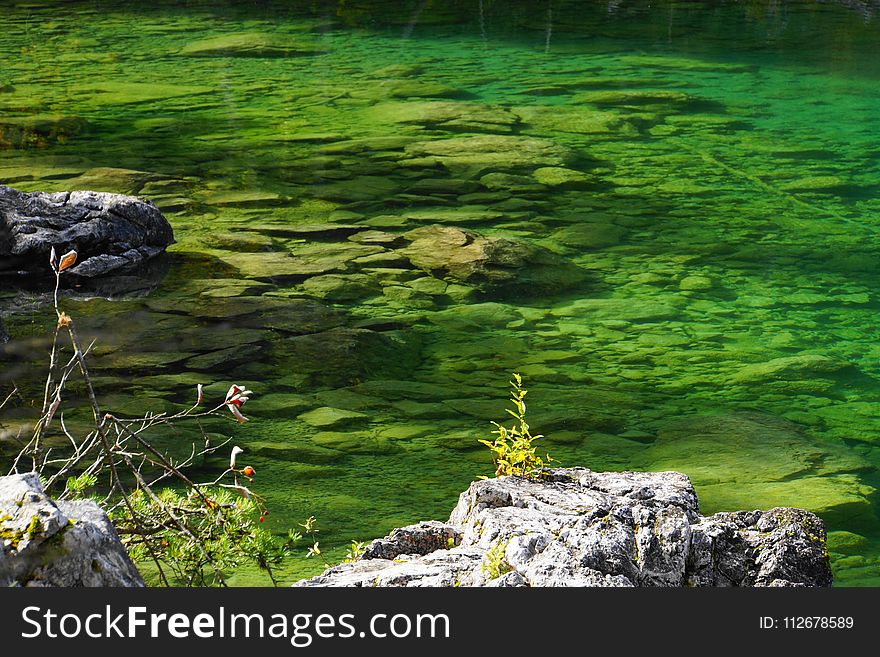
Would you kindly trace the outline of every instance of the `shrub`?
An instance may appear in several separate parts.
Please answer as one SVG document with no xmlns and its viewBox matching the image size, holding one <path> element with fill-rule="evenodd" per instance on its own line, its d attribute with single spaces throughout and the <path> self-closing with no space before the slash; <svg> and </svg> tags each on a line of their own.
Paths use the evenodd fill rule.
<svg viewBox="0 0 880 657">
<path fill-rule="evenodd" d="M 516 421 L 508 428 L 498 422 L 491 422 L 497 428 L 493 432 L 496 436 L 494 440 L 479 440 L 493 452 L 496 469 L 495 476 L 518 475 L 527 477 L 540 475 L 552 459 L 548 454 L 542 459 L 538 454 L 534 442 L 544 436 L 532 435 L 526 419 L 526 405 L 524 400 L 527 392 L 522 386 L 522 379 L 519 373 L 514 373 L 511 385 L 511 401 L 513 408 L 505 409 Z"/>
</svg>

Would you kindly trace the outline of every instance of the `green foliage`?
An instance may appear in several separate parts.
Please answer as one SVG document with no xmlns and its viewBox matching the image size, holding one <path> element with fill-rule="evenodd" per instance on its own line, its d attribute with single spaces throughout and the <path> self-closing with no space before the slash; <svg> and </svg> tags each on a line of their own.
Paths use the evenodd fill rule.
<svg viewBox="0 0 880 657">
<path fill-rule="evenodd" d="M 94 487 L 97 482 L 97 478 L 94 474 L 84 473 L 78 476 L 74 476 L 67 478 L 65 486 L 66 490 L 75 496 L 80 496 L 86 491 Z"/>
<path fill-rule="evenodd" d="M 320 548 L 316 535 L 319 531 L 316 527 L 316 520 L 314 516 L 309 516 L 304 523 L 299 524 L 310 537 L 312 544 L 307 550 L 307 558 L 313 556 L 320 557 L 326 567 L 330 566 L 323 554 Z"/>
<path fill-rule="evenodd" d="M 131 509 L 122 505 L 116 507 L 111 517 L 124 544 L 135 561 L 157 560 L 165 566 L 171 575 L 168 583 L 179 586 L 203 586 L 221 584 L 221 578 L 245 562 L 252 562 L 272 576 L 272 568 L 286 557 L 292 545 L 300 536 L 289 532 L 288 541 L 283 542 L 257 524 L 262 509 L 253 499 L 220 488 L 210 497 L 203 496 L 193 489 L 182 492 L 167 488 L 151 496 L 139 489 L 128 496 Z M 174 518 L 185 519 L 185 532 Z M 150 527 L 149 535 L 144 535 L 143 527 Z"/>
<path fill-rule="evenodd" d="M 509 541 L 504 541 L 499 539 L 487 552 L 481 565 L 482 572 L 490 579 L 496 579 L 506 573 L 511 571 L 512 567 L 507 562 L 505 556 L 507 545 Z"/>
<path fill-rule="evenodd" d="M 538 456 L 534 442 L 544 436 L 532 435 L 526 419 L 526 405 L 524 400 L 527 392 L 522 386 L 522 378 L 518 373 L 514 373 L 510 384 L 512 388 L 511 395 L 512 409 L 505 409 L 516 421 L 508 428 L 497 422 L 491 422 L 496 428 L 494 441 L 479 440 L 493 452 L 496 469 L 496 476 L 512 475 L 531 476 L 538 476 L 552 459 L 547 454 L 544 459 Z"/>
<path fill-rule="evenodd" d="M 363 542 L 352 540 L 350 548 L 343 561 L 343 563 L 353 563 L 359 559 L 365 551 L 367 544 Z"/>
</svg>

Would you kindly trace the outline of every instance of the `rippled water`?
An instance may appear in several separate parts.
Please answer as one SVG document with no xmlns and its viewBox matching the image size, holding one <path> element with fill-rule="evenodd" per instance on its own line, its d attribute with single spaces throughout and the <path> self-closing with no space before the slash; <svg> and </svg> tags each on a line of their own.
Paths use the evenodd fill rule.
<svg viewBox="0 0 880 657">
<path fill-rule="evenodd" d="M 533 428 L 546 435 L 545 448 L 563 464 L 603 469 L 677 469 L 693 478 L 704 512 L 785 505 L 805 506 L 826 518 L 834 572 L 840 585 L 880 585 L 880 526 L 875 489 L 880 452 L 877 244 L 880 174 L 877 142 L 880 15 L 872 2 L 470 2 L 149 3 L 20 3 L 0 16 L 0 182 L 26 190 L 94 189 L 136 194 L 154 201 L 174 225 L 177 242 L 150 270 L 101 290 L 73 290 L 63 303 L 97 345 L 93 366 L 105 407 L 134 414 L 189 403 L 198 381 L 219 397 L 230 381 L 245 382 L 259 394 L 248 406 L 251 424 L 211 426 L 244 447 L 273 512 L 268 522 L 280 531 L 314 513 L 331 560 L 341 558 L 348 540 L 378 536 L 397 525 L 446 516 L 466 483 L 492 470 L 488 452 L 476 443 L 503 417 L 508 376 L 518 370 L 526 378 Z M 431 264 L 431 235 L 416 256 L 412 230 L 437 224 L 516 241 L 543 264 L 499 271 L 509 278 L 497 287 Z M 2 348 L 2 390 L 16 382 L 25 398 L 37 396 L 51 314 L 45 298 L 7 283 L 0 295 L 11 342 Z M 184 429 L 156 439 L 176 450 L 195 434 Z M 24 404 L 6 413 L 7 427 L 34 411 Z M 318 563 L 296 562 L 287 579 L 321 568 Z M 263 582 L 244 571 L 237 582 Z"/>
</svg>

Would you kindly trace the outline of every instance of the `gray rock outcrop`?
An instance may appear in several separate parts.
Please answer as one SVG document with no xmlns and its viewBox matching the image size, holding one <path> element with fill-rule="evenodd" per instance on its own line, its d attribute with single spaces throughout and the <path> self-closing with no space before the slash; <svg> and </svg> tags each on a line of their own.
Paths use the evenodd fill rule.
<svg viewBox="0 0 880 657">
<path fill-rule="evenodd" d="M 48 255 L 53 246 L 59 256 L 72 248 L 78 252 L 78 262 L 66 273 L 83 278 L 92 278 L 131 269 L 164 251 L 174 241 L 172 228 L 160 211 L 150 202 L 126 195 L 86 191 L 51 193 L 27 193 L 0 185 L 0 274 L 25 273 L 49 274 Z"/>
<path fill-rule="evenodd" d="M 127 554 L 106 514 L 92 501 L 53 501 L 44 492 L 35 473 L 0 477 L 0 587 L 15 586 L 109 586 L 144 587 L 142 578 Z"/>
<path fill-rule="evenodd" d="M 357 561 L 333 567 L 316 577 L 299 582 L 297 586 L 736 586 L 831 586 L 832 578 L 825 545 L 824 522 L 812 513 L 790 508 L 716 514 L 705 518 L 699 514 L 697 495 L 689 479 L 681 473 L 599 473 L 581 468 L 551 470 L 544 478 L 503 477 L 475 482 L 462 494 L 447 523 L 428 522 L 396 530 L 387 537 L 372 542 Z"/>
</svg>

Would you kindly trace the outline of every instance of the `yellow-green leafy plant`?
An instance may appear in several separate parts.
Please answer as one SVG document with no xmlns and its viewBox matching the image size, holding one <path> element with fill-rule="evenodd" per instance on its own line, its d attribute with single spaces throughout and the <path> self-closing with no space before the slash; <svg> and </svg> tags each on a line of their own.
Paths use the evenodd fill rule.
<svg viewBox="0 0 880 657">
<path fill-rule="evenodd" d="M 494 440 L 479 440 L 493 452 L 496 469 L 495 476 L 514 475 L 529 477 L 539 476 L 551 459 L 548 454 L 543 458 L 538 455 L 534 442 L 544 436 L 531 434 L 529 425 L 526 420 L 526 409 L 525 398 L 528 391 L 522 387 L 522 376 L 515 372 L 511 383 L 511 402 L 514 406 L 505 410 L 516 420 L 509 428 L 498 422 L 491 422 L 496 428 L 493 432 L 495 436 Z"/>
<path fill-rule="evenodd" d="M 367 543 L 355 540 L 352 540 L 349 551 L 348 552 L 343 560 L 343 563 L 354 563 L 362 556 L 366 549 Z"/>
</svg>

